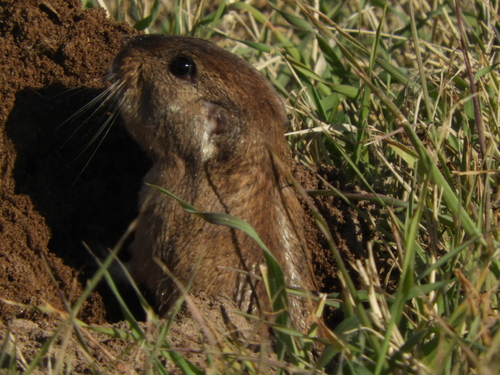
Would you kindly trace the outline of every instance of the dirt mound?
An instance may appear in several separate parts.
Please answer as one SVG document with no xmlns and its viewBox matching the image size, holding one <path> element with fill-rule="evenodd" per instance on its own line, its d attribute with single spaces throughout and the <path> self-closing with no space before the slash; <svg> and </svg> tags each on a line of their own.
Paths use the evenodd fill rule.
<svg viewBox="0 0 500 375">
<path fill-rule="evenodd" d="M 29 305 L 49 304 L 63 310 L 62 296 L 71 302 L 81 293 L 81 272 L 88 270 L 89 258 L 80 242 L 88 236 L 111 246 L 135 214 L 135 198 L 142 173 L 140 162 L 147 170 L 147 163 L 135 146 L 118 126 L 114 126 L 86 168 L 91 149 L 79 156 L 96 130 L 90 121 L 77 130 L 75 121 L 65 122 L 103 89 L 103 78 L 123 36 L 134 32 L 128 26 L 108 20 L 103 10 L 82 10 L 80 1 L 60 1 L 13 0 L 2 2 L 0 21 L 0 53 L 2 57 L 0 75 L 0 218 L 0 297 Z M 89 322 L 104 322 L 105 312 L 100 296 L 94 294 L 82 311 L 81 318 Z M 41 318 L 43 314 L 0 303 L 0 319 L 5 320 L 12 316 L 27 319 Z M 110 179 L 103 183 L 102 175 L 108 175 Z M 54 281 L 50 278 L 49 269 L 53 273 Z"/>
</svg>

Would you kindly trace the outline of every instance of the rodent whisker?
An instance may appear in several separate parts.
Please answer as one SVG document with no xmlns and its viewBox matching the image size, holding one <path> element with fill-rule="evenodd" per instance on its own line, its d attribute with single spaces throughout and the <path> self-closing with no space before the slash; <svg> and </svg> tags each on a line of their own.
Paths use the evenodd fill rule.
<svg viewBox="0 0 500 375">
<path fill-rule="evenodd" d="M 78 175 L 75 179 L 76 182 L 85 170 L 91 161 L 109 132 L 118 115 L 119 109 L 119 96 L 116 94 L 120 91 L 122 84 L 115 82 L 86 104 L 61 124 L 58 129 L 69 122 L 72 122 L 86 114 L 86 116 L 71 133 L 61 147 L 62 147 L 80 131 L 81 131 L 83 126 L 93 120 L 100 124 L 96 132 L 94 125 L 84 133 L 92 132 L 91 139 L 83 146 L 81 150 L 71 161 L 72 162 L 80 157 L 93 145 L 97 142 L 95 148 Z"/>
<path fill-rule="evenodd" d="M 82 150 L 73 160 L 79 157 L 100 137 L 99 141 L 96 146 L 92 153 L 83 167 L 80 172 L 75 179 L 75 181 L 78 180 L 89 164 L 109 132 L 114 122 L 118 115 L 118 107 L 114 107 L 113 111 L 89 142 L 85 146 Z"/>
<path fill-rule="evenodd" d="M 109 101 L 109 97 L 113 95 L 113 92 L 110 86 L 89 102 L 87 103 L 58 126 L 57 128 L 58 130 L 67 124 L 74 121 L 79 118 L 84 114 L 88 113 L 94 107 L 92 113 L 85 118 L 68 137 L 64 144 L 72 138 L 81 128 L 85 124 L 97 114 L 100 108 L 101 108 Z"/>
</svg>

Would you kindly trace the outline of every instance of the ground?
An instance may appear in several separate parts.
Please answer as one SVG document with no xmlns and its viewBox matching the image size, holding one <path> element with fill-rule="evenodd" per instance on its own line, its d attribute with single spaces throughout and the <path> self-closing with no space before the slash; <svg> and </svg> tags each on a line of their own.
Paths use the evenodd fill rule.
<svg viewBox="0 0 500 375">
<path fill-rule="evenodd" d="M 39 330 L 39 343 L 61 318 L 56 314 L 46 314 L 25 306 L 49 305 L 62 311 L 81 294 L 82 288 L 95 270 L 92 259 L 83 246 L 82 241 L 112 247 L 136 215 L 137 197 L 142 178 L 151 164 L 116 121 L 105 136 L 92 142 L 108 115 L 105 108 L 84 107 L 106 88 L 105 76 L 114 55 L 119 48 L 121 38 L 137 33 L 128 26 L 109 20 L 103 10 L 82 10 L 79 0 L 5 0 L 0 3 L 0 98 L 0 291 L 0 320 L 4 328 L 10 324 L 12 332 L 22 332 L 30 338 L 32 330 Z M 371 235 L 371 228 L 349 206 L 338 199 L 330 197 L 315 201 L 327 221 L 347 264 L 352 265 L 356 259 L 364 259 L 364 244 Z M 315 270 L 324 292 L 338 291 L 335 267 L 321 234 L 310 217 L 307 227 L 308 244 L 315 254 Z M 88 298 L 78 317 L 88 324 L 102 325 L 120 322 L 122 318 L 105 288 L 101 287 Z M 308 189 L 327 188 L 316 175 L 321 175 L 341 190 L 354 190 L 335 169 L 321 168 L 313 172 L 296 165 L 293 174 Z M 332 311 L 327 318 L 328 324 L 334 324 L 339 315 Z"/>
</svg>

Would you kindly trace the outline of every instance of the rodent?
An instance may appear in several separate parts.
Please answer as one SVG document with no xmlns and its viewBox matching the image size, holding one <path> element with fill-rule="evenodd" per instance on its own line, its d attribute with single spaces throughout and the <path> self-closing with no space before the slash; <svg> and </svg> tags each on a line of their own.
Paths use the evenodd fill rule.
<svg viewBox="0 0 500 375">
<path fill-rule="evenodd" d="M 309 290 L 317 290 L 312 268 L 312 260 L 303 233 L 303 212 L 293 187 L 287 181 L 284 170 L 273 161 L 272 152 L 282 161 L 290 155 L 284 135 L 285 111 L 282 101 L 267 79 L 241 58 L 207 41 L 190 37 L 145 35 L 127 39 L 114 60 L 111 71 L 111 90 L 127 130 L 154 162 L 144 182 L 165 188 L 202 212 L 226 213 L 244 220 L 253 227 L 281 265 L 288 285 Z M 192 280 L 191 293 L 203 292 L 209 295 L 225 294 L 234 300 L 242 310 L 254 313 L 263 307 L 258 304 L 267 298 L 263 282 L 247 274 L 260 274 L 259 265 L 264 263 L 263 252 L 246 233 L 223 226 L 211 224 L 183 210 L 175 200 L 147 185 L 140 192 L 140 212 L 134 241 L 131 246 L 132 258 L 129 265 L 136 281 L 144 285 L 154 294 L 159 313 L 164 315 L 180 295 L 172 281 L 152 258 L 157 257 L 184 286 Z M 292 302 L 292 315 L 300 315 L 301 305 L 295 297 Z"/>
</svg>

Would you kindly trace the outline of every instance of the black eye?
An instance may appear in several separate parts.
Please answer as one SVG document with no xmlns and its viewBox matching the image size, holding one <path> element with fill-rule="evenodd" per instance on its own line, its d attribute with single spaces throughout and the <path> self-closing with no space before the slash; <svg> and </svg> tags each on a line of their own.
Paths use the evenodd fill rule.
<svg viewBox="0 0 500 375">
<path fill-rule="evenodd" d="M 170 72 L 179 78 L 190 80 L 195 74 L 196 70 L 194 62 L 189 58 L 182 56 L 174 59 L 170 66 Z"/>
</svg>

